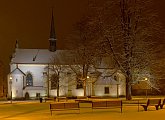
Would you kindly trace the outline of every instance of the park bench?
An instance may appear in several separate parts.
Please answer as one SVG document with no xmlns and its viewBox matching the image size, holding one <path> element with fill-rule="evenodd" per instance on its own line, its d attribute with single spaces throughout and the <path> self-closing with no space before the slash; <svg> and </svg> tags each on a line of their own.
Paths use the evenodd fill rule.
<svg viewBox="0 0 165 120">
<path fill-rule="evenodd" d="M 75 102 L 84 103 L 92 103 L 92 100 L 84 99 L 76 99 Z"/>
<path fill-rule="evenodd" d="M 57 97 L 56 99 L 59 101 L 67 101 L 69 99 L 66 97 Z"/>
<path fill-rule="evenodd" d="M 88 97 L 84 96 L 77 96 L 77 99 L 75 99 L 75 102 L 84 103 L 91 103 L 92 101 L 93 100 L 89 100 Z"/>
<path fill-rule="evenodd" d="M 80 110 L 79 103 L 52 103 L 54 104 L 50 104 L 50 110 L 52 116 L 52 111 L 57 111 L 70 110 Z"/>
<path fill-rule="evenodd" d="M 143 107 L 146 112 L 148 107 L 149 106 L 155 106 L 155 107 L 157 111 L 161 103 L 161 99 L 148 99 L 146 104 L 142 104 L 141 106 Z"/>
<path fill-rule="evenodd" d="M 40 98 L 43 99 L 45 102 L 50 101 L 55 101 L 56 99 L 56 97 L 52 98 L 54 97 L 43 97 L 45 98 Z"/>
<path fill-rule="evenodd" d="M 117 100 L 115 101 L 93 101 L 92 104 L 92 109 L 105 109 L 116 108 L 120 108 L 121 114 L 122 112 L 122 101 L 121 100 Z"/>
<path fill-rule="evenodd" d="M 87 98 L 94 99 L 101 99 L 103 97 L 99 96 L 90 96 Z"/>
<path fill-rule="evenodd" d="M 161 104 L 160 102 L 160 109 L 163 109 L 163 107 L 165 103 L 165 99 L 164 98 Z"/>
<path fill-rule="evenodd" d="M 83 96 L 77 96 L 77 99 L 87 99 L 89 97 Z"/>
</svg>

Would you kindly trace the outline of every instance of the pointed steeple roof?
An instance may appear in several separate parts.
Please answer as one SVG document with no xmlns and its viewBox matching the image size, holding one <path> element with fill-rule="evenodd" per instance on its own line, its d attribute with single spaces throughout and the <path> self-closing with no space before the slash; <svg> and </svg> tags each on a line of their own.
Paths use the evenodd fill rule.
<svg viewBox="0 0 165 120">
<path fill-rule="evenodd" d="M 18 49 L 19 47 L 18 39 L 17 38 L 15 45 L 15 49 Z"/>
<path fill-rule="evenodd" d="M 55 33 L 54 20 L 53 9 L 52 7 L 52 12 L 51 25 L 50 33 L 50 37 L 51 41 L 53 38 L 55 41 L 56 37 Z"/>
</svg>

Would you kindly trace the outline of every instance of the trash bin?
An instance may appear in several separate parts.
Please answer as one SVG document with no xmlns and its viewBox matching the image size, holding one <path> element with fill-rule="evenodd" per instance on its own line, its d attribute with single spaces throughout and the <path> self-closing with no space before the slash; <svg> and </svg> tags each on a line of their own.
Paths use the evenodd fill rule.
<svg viewBox="0 0 165 120">
<path fill-rule="evenodd" d="M 43 99 L 41 98 L 40 98 L 40 102 L 41 104 Z"/>
</svg>

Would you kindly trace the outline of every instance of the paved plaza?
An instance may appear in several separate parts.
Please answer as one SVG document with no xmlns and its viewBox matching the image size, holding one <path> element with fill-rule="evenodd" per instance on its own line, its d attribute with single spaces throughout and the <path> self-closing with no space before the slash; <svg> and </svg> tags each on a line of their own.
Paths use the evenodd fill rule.
<svg viewBox="0 0 165 120">
<path fill-rule="evenodd" d="M 0 120 L 149 120 L 164 119 L 165 117 L 165 108 L 163 109 L 155 110 L 155 107 L 149 107 L 149 111 L 144 111 L 142 107 L 137 104 L 130 104 L 129 102 L 125 102 L 125 104 L 123 104 L 123 113 L 120 113 L 120 109 L 119 108 L 111 109 L 100 109 L 92 110 L 90 107 L 90 103 L 80 103 L 80 108 L 81 106 L 80 113 L 79 112 L 79 111 L 72 110 L 64 111 L 53 111 L 52 117 L 49 108 L 49 104 L 54 102 L 53 101 L 40 103 L 39 101 L 28 101 L 24 102 L 18 101 L 14 101 L 11 105 L 10 101 L 6 101 L 4 102 L 0 102 Z"/>
</svg>

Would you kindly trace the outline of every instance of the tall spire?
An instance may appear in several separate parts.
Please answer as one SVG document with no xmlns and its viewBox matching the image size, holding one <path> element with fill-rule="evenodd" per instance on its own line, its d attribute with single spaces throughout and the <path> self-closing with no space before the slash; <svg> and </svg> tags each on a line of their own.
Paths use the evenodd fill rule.
<svg viewBox="0 0 165 120">
<path fill-rule="evenodd" d="M 51 20 L 51 24 L 50 28 L 51 26 L 50 30 L 50 34 L 49 41 L 50 45 L 49 46 L 49 50 L 53 52 L 56 51 L 56 38 L 54 25 L 54 21 L 53 8 L 52 9 L 52 15 Z"/>
<path fill-rule="evenodd" d="M 53 8 L 52 9 L 52 13 L 51 24 L 50 37 L 51 38 L 56 39 L 55 30 L 54 25 L 54 21 Z"/>
<path fill-rule="evenodd" d="M 18 49 L 19 47 L 18 39 L 17 38 L 15 45 L 15 49 Z"/>
</svg>

